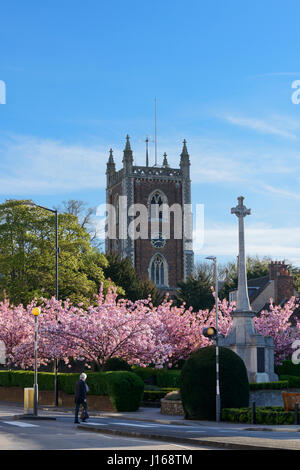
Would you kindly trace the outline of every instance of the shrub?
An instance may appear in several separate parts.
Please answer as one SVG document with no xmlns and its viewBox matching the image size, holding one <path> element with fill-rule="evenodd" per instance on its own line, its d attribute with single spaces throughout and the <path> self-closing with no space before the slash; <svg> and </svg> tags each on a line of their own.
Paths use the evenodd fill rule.
<svg viewBox="0 0 300 470">
<path fill-rule="evenodd" d="M 251 410 L 248 408 L 242 408 L 238 409 L 232 408 L 223 408 L 221 411 L 221 415 L 222 421 L 232 422 L 239 423 L 250 423 L 251 421 Z"/>
<path fill-rule="evenodd" d="M 300 388 L 300 378 L 299 376 L 283 375 L 281 377 L 280 375 L 280 380 L 285 381 L 287 381 L 289 389 L 290 388 Z"/>
<path fill-rule="evenodd" d="M 169 400 L 176 400 L 181 401 L 181 396 L 180 391 L 173 391 L 168 393 L 167 393 L 164 398 L 164 399 Z"/>
<path fill-rule="evenodd" d="M 153 386 L 148 386 L 146 385 L 144 389 L 143 401 L 160 401 L 161 398 L 165 398 L 167 393 L 171 392 L 174 392 L 174 388 L 161 388 Z"/>
<path fill-rule="evenodd" d="M 111 400 L 117 411 L 136 411 L 139 407 L 141 403 L 143 395 L 144 389 L 144 384 L 141 378 L 135 374 L 131 372 L 123 371 L 115 371 L 113 372 L 106 372 L 105 375 L 107 384 L 108 394 Z"/>
<path fill-rule="evenodd" d="M 278 375 L 279 376 L 285 375 L 296 376 L 300 377 L 300 364 L 292 364 L 294 363 L 290 360 L 284 360 L 281 365 L 279 365 L 275 366 L 275 371 Z"/>
<path fill-rule="evenodd" d="M 183 406 L 188 418 L 193 419 L 215 419 L 216 413 L 216 350 L 215 346 L 210 346 L 199 350 L 192 354 L 183 367 L 181 377 L 181 385 L 180 389 L 182 398 Z M 229 408 L 237 408 L 249 406 L 249 385 L 246 367 L 242 359 L 235 353 L 229 349 L 222 347 L 219 350 L 220 380 L 220 391 L 222 407 Z"/>
<path fill-rule="evenodd" d="M 104 365 L 103 371 L 119 371 L 123 370 L 131 372 L 131 366 L 123 359 L 115 357 L 112 357 L 107 360 Z"/>
</svg>

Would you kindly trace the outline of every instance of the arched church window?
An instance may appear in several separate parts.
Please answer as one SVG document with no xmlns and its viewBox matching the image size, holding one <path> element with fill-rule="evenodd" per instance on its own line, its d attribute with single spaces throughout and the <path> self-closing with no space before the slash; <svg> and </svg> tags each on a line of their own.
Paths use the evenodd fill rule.
<svg viewBox="0 0 300 470">
<path fill-rule="evenodd" d="M 160 220 L 164 219 L 163 218 L 163 204 L 167 204 L 167 198 L 164 193 L 163 194 L 160 190 L 156 190 L 150 194 L 149 199 L 148 197 L 149 218 L 157 218 Z"/>
<path fill-rule="evenodd" d="M 150 267 L 149 271 L 151 280 L 157 287 L 160 287 L 168 285 L 167 279 L 168 275 L 168 272 L 167 263 L 165 259 L 162 255 L 158 254 L 152 258 L 152 259 L 150 263 Z"/>
</svg>

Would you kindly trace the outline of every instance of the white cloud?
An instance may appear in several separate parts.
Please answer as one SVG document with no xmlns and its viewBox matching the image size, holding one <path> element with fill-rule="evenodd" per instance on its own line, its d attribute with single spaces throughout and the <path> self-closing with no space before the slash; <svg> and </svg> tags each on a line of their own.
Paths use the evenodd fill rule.
<svg viewBox="0 0 300 470">
<path fill-rule="evenodd" d="M 81 191 L 99 191 L 103 197 L 103 192 L 106 182 L 106 164 L 110 145 L 105 142 L 98 144 L 90 145 L 67 143 L 63 141 L 16 135 L 0 139 L 0 194 L 6 197 L 14 196 L 27 197 L 33 195 L 47 195 L 73 193 Z M 285 187 L 288 180 L 289 187 L 297 187 L 298 182 L 294 181 L 299 173 L 299 156 L 298 152 L 290 150 L 283 153 L 281 149 L 272 147 L 263 151 L 254 147 L 249 147 L 226 140 L 215 140 L 196 137 L 187 142 L 191 158 L 191 176 L 193 185 L 201 183 L 217 184 L 220 189 L 222 185 L 230 183 L 245 184 L 255 192 L 261 192 L 268 195 L 278 195 L 291 199 L 300 199 L 300 194 Z M 173 167 L 178 167 L 182 145 L 179 139 L 178 145 L 168 146 L 166 140 L 161 139 L 160 147 L 167 150 L 169 164 Z M 145 165 L 145 149 L 144 144 L 133 141 L 131 141 L 135 164 Z M 122 168 L 122 149 L 120 148 L 113 152 L 117 169 Z"/>
<path fill-rule="evenodd" d="M 245 226 L 245 236 L 246 254 L 254 256 L 269 256 L 276 260 L 287 260 L 300 267 L 300 226 L 288 227 L 273 227 L 269 225 L 261 224 Z M 201 240 L 201 233 L 194 233 L 194 249 L 196 254 L 203 255 L 213 254 L 217 256 L 229 256 L 236 257 L 238 253 L 238 226 L 237 225 L 214 225 L 204 226 L 204 246 L 196 242 Z"/>
<path fill-rule="evenodd" d="M 292 199 L 299 200 L 300 200 L 300 192 L 295 192 L 281 188 L 275 187 L 271 185 L 266 184 L 262 184 L 261 187 L 265 189 L 269 192 L 276 194 L 276 195 Z"/>
<path fill-rule="evenodd" d="M 62 192 L 104 188 L 105 184 L 105 178 L 106 162 L 108 158 L 108 149 L 103 146 L 88 146 L 73 144 L 68 144 L 60 141 L 15 135 L 3 141 L 0 150 L 1 154 L 0 169 L 0 190 L 3 195 L 11 195 L 52 194 Z"/>
<path fill-rule="evenodd" d="M 245 127 L 264 134 L 269 134 L 276 135 L 290 139 L 297 139 L 297 136 L 291 131 L 295 131 L 295 127 L 300 127 L 298 122 L 298 126 L 291 122 L 291 120 L 286 120 L 282 118 L 280 123 L 278 118 L 271 118 L 267 121 L 262 119 L 245 117 L 239 116 L 225 115 L 221 117 L 226 121 L 230 123 L 238 126 Z"/>
</svg>

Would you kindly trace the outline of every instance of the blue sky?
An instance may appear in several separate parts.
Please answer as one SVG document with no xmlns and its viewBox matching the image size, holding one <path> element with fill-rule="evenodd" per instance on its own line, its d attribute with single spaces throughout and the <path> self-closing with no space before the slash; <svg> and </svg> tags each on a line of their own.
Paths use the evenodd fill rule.
<svg viewBox="0 0 300 470">
<path fill-rule="evenodd" d="M 209 254 L 216 254 L 223 261 L 235 258 L 237 253 L 237 220 L 230 212 L 240 194 L 245 196 L 245 204 L 252 209 L 252 215 L 246 218 L 247 254 L 272 256 L 274 260 L 286 259 L 300 267 L 300 226 L 299 213 L 300 191 L 300 105 L 292 103 L 292 83 L 300 78 L 299 48 L 300 40 L 299 16 L 300 6 L 297 1 L 207 1 L 195 0 L 109 1 L 88 0 L 84 2 L 64 0 L 47 2 L 10 0 L 1 6 L 0 39 L 0 78 L 6 85 L 6 105 L 0 105 L 0 201 L 10 198 L 32 198 L 35 202 L 52 207 L 67 199 L 80 199 L 95 207 L 105 200 L 105 166 L 110 146 L 114 149 L 115 161 L 120 168 L 126 133 L 130 135 L 136 164 L 144 164 L 144 139 L 147 134 L 154 135 L 154 96 L 158 103 L 158 158 L 166 151 L 171 166 L 178 166 L 183 139 L 186 138 L 191 159 L 193 204 L 205 204 L 204 247 L 196 246 L 198 260 Z M 154 149 L 151 143 L 151 157 L 154 164 Z"/>
</svg>

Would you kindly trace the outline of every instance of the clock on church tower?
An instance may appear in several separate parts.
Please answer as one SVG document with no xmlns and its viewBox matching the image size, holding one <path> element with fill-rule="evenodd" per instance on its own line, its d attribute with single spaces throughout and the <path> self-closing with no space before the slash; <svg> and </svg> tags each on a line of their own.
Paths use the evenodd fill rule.
<svg viewBox="0 0 300 470">
<path fill-rule="evenodd" d="M 174 295 L 179 282 L 193 273 L 192 237 L 189 231 L 184 228 L 186 212 L 191 210 L 191 195 L 190 162 L 185 139 L 182 148 L 179 168 L 170 168 L 165 153 L 162 165 L 149 166 L 148 151 L 145 166 L 135 166 L 129 136 L 127 136 L 125 148 L 123 154 L 123 168 L 116 172 L 112 149 L 107 164 L 106 203 L 113 207 L 116 224 L 114 231 L 108 225 L 106 239 L 106 253 L 119 253 L 120 258 L 129 257 L 138 274 L 144 279 L 150 278 L 157 288 Z M 139 216 L 143 213 L 142 229 L 139 236 L 131 237 L 128 230 L 135 218 L 132 214 L 136 212 L 129 209 L 136 206 Z M 109 219 L 108 224 L 112 223 Z"/>
</svg>

